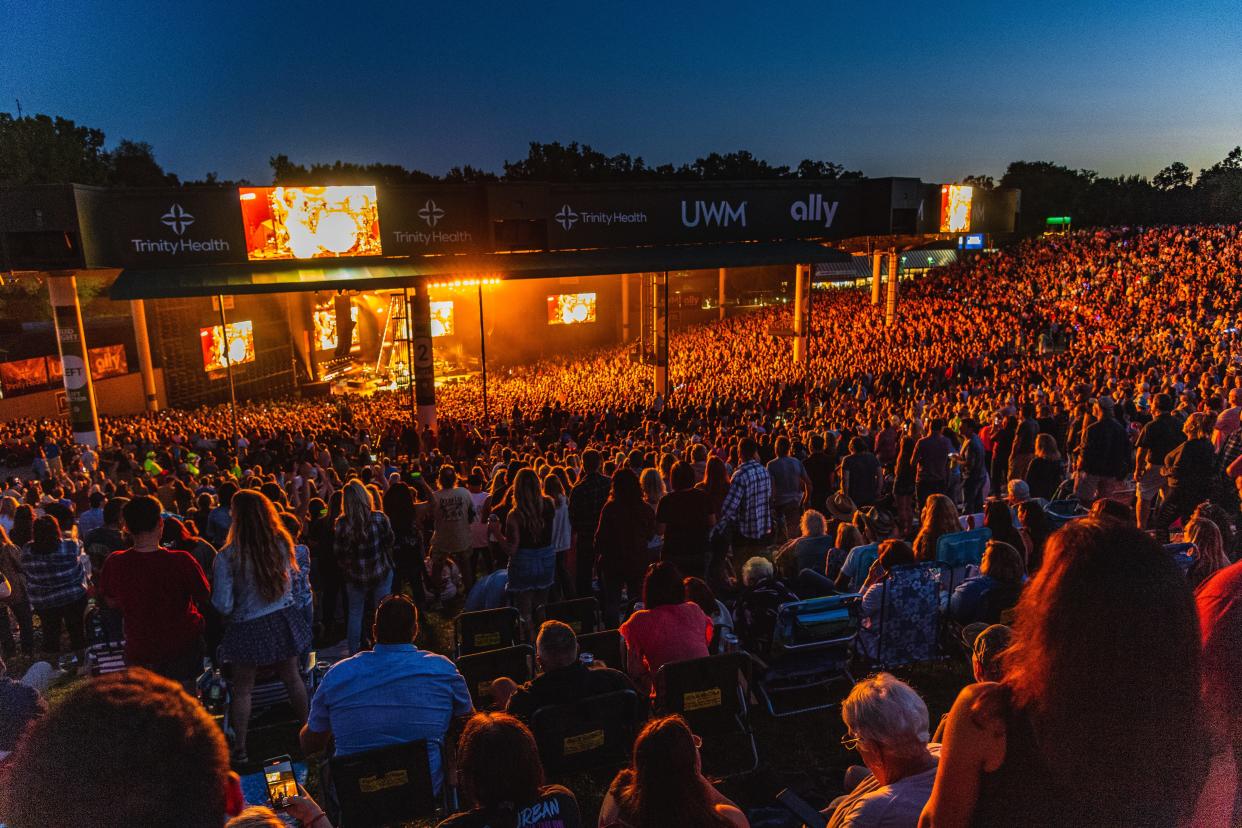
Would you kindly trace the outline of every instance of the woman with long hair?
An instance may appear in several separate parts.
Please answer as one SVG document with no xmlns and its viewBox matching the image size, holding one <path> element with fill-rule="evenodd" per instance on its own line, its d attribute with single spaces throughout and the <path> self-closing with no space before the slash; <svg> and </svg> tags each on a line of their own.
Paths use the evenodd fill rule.
<svg viewBox="0 0 1242 828">
<path fill-rule="evenodd" d="M 426 605 L 424 582 L 426 575 L 426 550 L 419 521 L 414 491 L 405 481 L 398 481 L 389 486 L 382 499 L 383 511 L 388 518 L 394 535 L 393 551 L 394 579 L 390 590 L 396 594 L 402 593 L 404 584 L 409 584 L 414 603 L 422 610 Z"/>
<path fill-rule="evenodd" d="M 567 828 L 580 828 L 581 819 L 577 802 L 572 792 L 560 785 L 546 785 L 537 745 L 530 729 L 518 719 L 505 713 L 476 713 L 466 724 L 458 743 L 457 762 L 465 796 L 472 809 L 455 815 L 440 823 L 438 828 L 521 828 L 554 823 Z M 548 822 L 539 819 L 539 813 L 550 817 Z"/>
<path fill-rule="evenodd" d="M 1030 497 L 1052 500 L 1065 477 L 1065 466 L 1054 436 L 1048 433 L 1040 433 L 1035 437 L 1033 458 L 1028 465 L 1024 479 L 1028 484 Z"/>
<path fill-rule="evenodd" d="M 359 479 L 352 479 L 343 488 L 342 511 L 334 526 L 334 556 L 343 569 L 348 608 L 347 623 L 347 641 L 351 655 L 361 650 L 365 614 L 373 613 L 380 601 L 390 593 L 393 575 L 392 552 L 394 536 L 390 521 L 382 511 L 378 511 L 371 492 Z"/>
<path fill-rule="evenodd" d="M 921 828 L 955 828 L 967 826 L 1176 826 L 1186 823 L 1204 786 L 1210 754 L 1200 695 L 1199 632 L 1191 592 L 1171 556 L 1140 529 L 1115 522 L 1086 518 L 1069 523 L 1049 538 L 1043 568 L 1027 586 L 1018 606 L 1013 643 L 1004 653 L 1002 681 L 965 687 L 950 712 L 935 786 L 920 821 Z"/>
<path fill-rule="evenodd" d="M 33 538 L 33 527 L 35 519 L 35 510 L 30 504 L 21 504 L 15 508 L 13 519 L 13 525 L 9 533 L 10 541 L 20 548 L 24 548 Z"/>
<path fill-rule="evenodd" d="M 1026 543 L 1026 571 L 1032 576 L 1041 568 L 1044 556 L 1044 549 L 1053 530 L 1046 512 L 1038 501 L 1029 500 L 1019 503 L 1016 508 L 1018 519 L 1021 525 L 1020 533 Z"/>
<path fill-rule="evenodd" d="M 71 647 L 81 659 L 85 648 L 84 616 L 87 603 L 87 580 L 91 565 L 77 539 L 63 538 L 58 520 L 50 515 L 44 515 L 33 521 L 31 541 L 22 548 L 21 569 L 25 573 L 27 593 L 35 614 L 39 617 L 43 635 L 42 650 L 48 654 L 59 653 L 62 624 L 69 635 Z"/>
<path fill-rule="evenodd" d="M 710 456 L 706 463 L 704 479 L 695 486 L 703 489 L 711 499 L 712 514 L 719 515 L 724 501 L 727 496 L 730 484 L 729 475 L 726 465 L 717 455 Z"/>
<path fill-rule="evenodd" d="M 298 660 L 311 646 L 311 628 L 297 601 L 294 584 L 299 572 L 293 541 L 270 500 L 256 490 L 241 490 L 231 498 L 231 523 L 224 545 L 213 562 L 213 605 L 226 620 L 220 650 L 224 661 L 232 667 L 231 721 L 234 731 L 232 750 L 236 765 L 247 762 L 246 739 L 251 708 L 251 693 L 258 668 L 272 665 L 285 686 L 298 721 L 305 721 L 307 714 L 307 691 L 299 673 Z"/>
<path fill-rule="evenodd" d="M 548 591 L 555 580 L 556 556 L 553 540 L 556 505 L 543 492 L 536 472 L 529 468 L 522 468 L 515 475 L 512 490 L 512 506 L 503 525 L 493 522 L 500 543 L 509 557 L 507 590 L 514 595 L 516 604 L 527 631 L 531 631 L 533 609 L 546 603 Z"/>
<path fill-rule="evenodd" d="M 11 496 L 5 496 L 0 499 L 0 528 L 2 528 L 7 532 L 11 532 L 14 525 L 15 514 L 19 504 L 18 500 Z"/>
<path fill-rule="evenodd" d="M 1002 500 L 990 500 L 985 504 L 983 526 L 991 530 L 991 540 L 1007 543 L 1022 553 L 1024 559 L 1028 558 L 1030 551 L 1025 540 L 1014 523 L 1013 516 L 1008 503 Z"/>
<path fill-rule="evenodd" d="M 1193 544 L 1195 548 L 1193 562 L 1187 576 L 1188 582 L 1192 590 L 1196 588 L 1213 573 L 1220 569 L 1229 566 L 1230 562 L 1225 553 L 1221 533 L 1217 525 L 1206 518 L 1197 517 L 1189 520 L 1186 525 L 1184 537 L 1186 542 Z"/>
<path fill-rule="evenodd" d="M 927 499 L 920 516 L 920 528 L 913 544 L 916 562 L 928 562 L 936 560 L 936 548 L 940 537 L 961 531 L 957 507 L 946 494 L 932 494 Z"/>
<path fill-rule="evenodd" d="M 615 777 L 601 806 L 598 825 L 602 828 L 615 825 L 630 828 L 746 828 L 750 823 L 740 809 L 721 794 L 702 774 L 699 746 L 701 742 L 680 716 L 669 716 L 648 721 L 635 740 L 631 765 Z"/>
<path fill-rule="evenodd" d="M 654 510 L 645 502 L 638 476 L 628 468 L 620 468 L 614 473 L 609 497 L 602 510 L 594 541 L 602 584 L 604 621 L 608 628 L 616 628 L 620 624 L 622 588 L 626 589 L 629 603 L 637 600 L 646 568 L 653 559 L 649 545 L 656 523 Z"/>
</svg>

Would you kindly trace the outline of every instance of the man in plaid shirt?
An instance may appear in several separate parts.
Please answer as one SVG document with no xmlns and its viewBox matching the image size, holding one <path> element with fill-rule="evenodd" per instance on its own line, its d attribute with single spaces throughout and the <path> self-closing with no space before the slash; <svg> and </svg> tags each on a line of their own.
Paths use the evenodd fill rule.
<svg viewBox="0 0 1242 828">
<path fill-rule="evenodd" d="M 771 540 L 772 526 L 772 484 L 770 474 L 757 459 L 758 445 L 752 438 L 744 438 L 739 445 L 741 463 L 732 476 L 729 489 L 721 508 L 720 523 L 733 528 L 734 563 L 740 584 L 740 568 L 750 556 L 743 551 L 747 547 L 765 546 Z"/>
<path fill-rule="evenodd" d="M 599 472 L 601 457 L 597 450 L 589 449 L 582 454 L 582 476 L 571 491 L 569 499 L 569 515 L 575 541 L 576 561 L 575 588 L 579 598 L 592 595 L 592 574 L 594 562 L 594 537 L 603 507 L 610 493 L 611 480 Z"/>
</svg>

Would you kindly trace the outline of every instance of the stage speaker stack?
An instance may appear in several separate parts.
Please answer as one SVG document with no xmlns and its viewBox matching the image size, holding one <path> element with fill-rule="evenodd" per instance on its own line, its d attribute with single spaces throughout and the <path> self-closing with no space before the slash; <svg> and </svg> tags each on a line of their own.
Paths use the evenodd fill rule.
<svg viewBox="0 0 1242 828">
<path fill-rule="evenodd" d="M 339 294 L 334 297 L 334 311 L 337 335 L 337 343 L 334 353 L 335 358 L 345 358 L 349 356 L 351 349 L 354 325 L 351 313 L 351 296 L 344 294 Z"/>
</svg>

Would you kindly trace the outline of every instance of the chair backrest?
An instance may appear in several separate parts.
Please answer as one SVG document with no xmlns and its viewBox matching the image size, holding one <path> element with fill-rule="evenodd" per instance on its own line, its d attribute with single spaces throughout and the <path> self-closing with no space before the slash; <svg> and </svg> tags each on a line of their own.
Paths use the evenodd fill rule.
<svg viewBox="0 0 1242 828">
<path fill-rule="evenodd" d="M 598 601 L 593 596 L 565 601 L 546 604 L 537 615 L 541 621 L 552 620 L 561 621 L 569 625 L 577 636 L 595 632 L 602 628 L 601 613 Z"/>
<path fill-rule="evenodd" d="M 969 565 L 980 566 L 985 546 L 992 536 L 991 528 L 981 527 L 976 529 L 942 535 L 937 541 L 936 552 L 936 561 L 950 567 L 959 567 Z"/>
<path fill-rule="evenodd" d="M 981 526 L 972 530 L 943 535 L 937 540 L 936 561 L 943 564 L 947 582 L 942 585 L 949 595 L 956 586 L 970 576 L 972 567 L 977 568 L 981 565 L 984 550 L 992 535 L 991 528 Z"/>
<path fill-rule="evenodd" d="M 1194 563 L 1195 559 L 1195 544 L 1182 542 L 1165 544 L 1164 548 L 1172 557 L 1184 574 L 1188 574 Z"/>
<path fill-rule="evenodd" d="M 712 735 L 735 732 L 743 727 L 748 708 L 743 687 L 749 684 L 751 660 L 746 653 L 733 652 L 701 658 L 667 663 L 658 670 L 655 683 L 657 692 L 656 707 L 661 713 L 682 715 L 695 733 L 705 738 Z"/>
<path fill-rule="evenodd" d="M 490 683 L 497 678 L 508 677 L 520 685 L 533 677 L 534 649 L 528 645 L 519 645 L 463 656 L 456 660 L 456 666 L 466 682 L 476 708 L 486 707 L 490 702 Z"/>
<path fill-rule="evenodd" d="M 779 607 L 772 648 L 772 656 L 776 658 L 785 653 L 811 650 L 846 644 L 853 640 L 859 626 L 858 608 L 861 596 L 854 594 L 828 596 L 783 604 Z"/>
<path fill-rule="evenodd" d="M 549 706 L 535 711 L 531 718 L 531 725 L 545 769 L 551 774 L 569 770 L 585 770 L 607 766 L 620 766 L 627 761 L 636 735 L 638 698 L 634 690 L 622 690 L 586 698 L 570 704 Z"/>
<path fill-rule="evenodd" d="M 878 629 L 877 661 L 885 667 L 932 660 L 939 656 L 941 564 L 935 563 L 923 563 L 912 565 L 894 567 L 883 582 L 883 596 Z"/>
<path fill-rule="evenodd" d="M 858 547 L 851 551 L 856 561 L 855 574 L 849 587 L 856 592 L 860 590 L 870 568 L 878 558 L 878 542 Z"/>
<path fill-rule="evenodd" d="M 461 613 L 454 619 L 455 651 L 458 657 L 512 646 L 518 642 L 520 615 L 517 609 L 512 607 L 503 607 L 495 609 Z"/>
<path fill-rule="evenodd" d="M 624 640 L 618 629 L 614 629 L 580 635 L 577 638 L 580 653 L 591 653 L 597 661 L 603 662 L 605 666 L 625 672 L 627 668 L 627 652 Z"/>
<path fill-rule="evenodd" d="M 329 762 L 333 788 L 340 810 L 340 828 L 370 828 L 409 821 L 434 814 L 440 803 L 435 793 L 431 774 L 427 740 L 417 740 L 344 756 L 334 756 Z"/>
</svg>

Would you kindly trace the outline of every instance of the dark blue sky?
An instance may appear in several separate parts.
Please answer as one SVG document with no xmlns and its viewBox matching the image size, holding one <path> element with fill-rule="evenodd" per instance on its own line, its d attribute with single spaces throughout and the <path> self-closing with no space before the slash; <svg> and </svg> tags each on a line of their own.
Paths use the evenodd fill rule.
<svg viewBox="0 0 1242 828">
<path fill-rule="evenodd" d="M 976 173 L 1000 174 L 1010 159 L 1050 160 L 1107 174 L 1154 171 L 1176 159 L 1198 170 L 1242 142 L 1242 8 L 1229 2 L 913 3 L 630 3 L 270 2 L 149 3 L 0 0 L 0 109 L 59 114 L 106 131 L 110 145 L 122 138 L 149 141 L 164 167 L 191 179 L 213 170 L 224 176 L 269 181 L 268 156 L 282 152 L 299 162 L 342 160 L 393 162 L 437 173 L 462 163 L 499 171 L 502 160 L 524 156 L 528 141 L 584 141 L 603 151 L 641 154 L 649 163 L 682 162 L 713 150 L 747 149 L 773 162 L 794 163 L 805 157 L 833 160 L 872 175 L 917 175 L 931 182 Z"/>
</svg>

